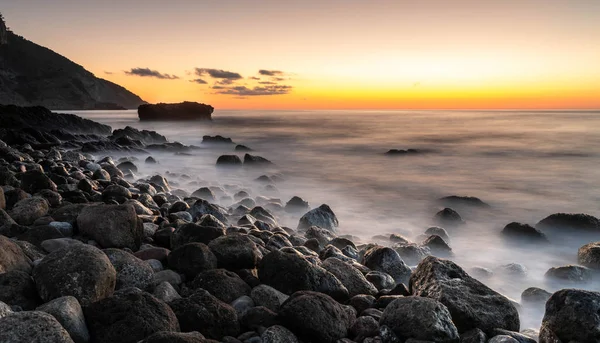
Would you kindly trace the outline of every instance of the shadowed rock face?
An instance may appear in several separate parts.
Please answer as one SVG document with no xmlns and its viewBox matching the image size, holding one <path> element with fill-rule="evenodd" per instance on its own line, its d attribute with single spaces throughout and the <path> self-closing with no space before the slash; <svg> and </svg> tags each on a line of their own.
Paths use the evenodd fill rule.
<svg viewBox="0 0 600 343">
<path fill-rule="evenodd" d="M 162 103 L 156 104 L 143 104 L 138 107 L 138 116 L 141 121 L 160 121 L 183 120 L 212 120 L 211 115 L 215 109 L 212 106 L 195 102 L 181 102 L 183 103 L 171 104 Z"/>
</svg>

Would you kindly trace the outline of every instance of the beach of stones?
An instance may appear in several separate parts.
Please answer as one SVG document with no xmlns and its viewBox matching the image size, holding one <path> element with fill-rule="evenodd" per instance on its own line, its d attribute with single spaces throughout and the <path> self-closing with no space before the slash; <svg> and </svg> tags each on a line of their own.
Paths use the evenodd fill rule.
<svg viewBox="0 0 600 343">
<path fill-rule="evenodd" d="M 447 206 L 431 216 L 436 225 L 424 231 L 420 242 L 412 242 L 398 234 L 375 237 L 371 243 L 346 234 L 329 205 L 313 206 L 299 197 L 282 200 L 250 192 L 241 185 L 200 187 L 190 193 L 174 186 L 191 177 L 179 174 L 153 175 L 142 180 L 135 176 L 141 164 L 160 163 L 145 150 L 152 142 L 154 149 L 176 153 L 191 148 L 168 142 L 157 133 L 129 128 L 103 143 L 65 144 L 0 144 L 0 342 L 150 343 L 167 342 L 245 342 L 250 343 L 307 342 L 490 342 L 494 343 L 527 342 L 600 342 L 600 293 L 566 288 L 552 294 L 540 288 L 527 288 L 518 301 L 503 296 L 476 279 L 487 270 L 464 270 L 452 261 L 451 231 L 465 223 L 458 212 Z M 534 225 L 508 223 L 502 232 L 504 239 L 549 245 L 544 230 L 600 233 L 600 221 L 591 215 L 556 213 Z M 576 284 L 595 279 L 600 265 L 600 242 L 591 242 L 578 250 L 579 265 L 558 266 L 547 271 L 546 277 Z M 226 137 L 204 137 L 206 144 L 230 144 L 232 153 L 218 158 L 214 168 L 268 168 L 273 163 Z M 519 313 L 526 306 L 535 306 L 546 312 L 540 328 L 521 328 Z M 255 180 L 272 188 L 286 175 L 266 174 Z M 454 196 L 444 202 L 486 206 L 480 199 Z M 104 148 L 135 152 L 137 157 L 114 160 Z M 292 228 L 279 225 L 280 216 L 296 216 L 299 224 Z M 506 266 L 518 274 L 520 265 Z"/>
</svg>

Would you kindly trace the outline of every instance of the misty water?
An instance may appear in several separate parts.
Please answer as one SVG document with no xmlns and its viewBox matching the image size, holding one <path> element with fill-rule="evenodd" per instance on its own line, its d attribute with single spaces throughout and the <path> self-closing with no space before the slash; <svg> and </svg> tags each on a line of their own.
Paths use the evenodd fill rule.
<svg viewBox="0 0 600 343">
<path fill-rule="evenodd" d="M 522 291 L 534 285 L 552 292 L 561 288 L 599 289 L 598 283 L 576 284 L 556 284 L 544 279 L 544 273 L 551 267 L 577 263 L 577 249 L 587 242 L 600 240 L 600 236 L 569 232 L 548 234 L 550 246 L 522 244 L 505 241 L 499 233 L 506 224 L 516 221 L 533 225 L 550 214 L 560 212 L 599 214 L 600 146 L 600 112 L 586 111 L 262 111 L 215 111 L 212 122 L 138 122 L 136 111 L 111 111 L 71 112 L 119 128 L 129 125 L 141 129 L 155 130 L 173 141 L 198 146 L 190 155 L 177 155 L 173 153 L 151 153 L 160 163 L 156 165 L 143 164 L 144 155 L 139 156 L 139 179 L 158 172 L 165 175 L 171 184 L 190 193 L 202 186 L 234 184 L 256 196 L 261 195 L 280 199 L 284 205 L 294 194 L 308 201 L 313 208 L 323 203 L 330 205 L 340 221 L 339 234 L 357 235 L 364 242 L 371 242 L 374 235 L 398 233 L 419 244 L 425 230 L 434 224 L 431 217 L 443 207 L 435 199 L 450 195 L 476 196 L 492 206 L 488 209 L 456 207 L 468 224 L 460 229 L 448 229 L 454 260 L 466 270 L 479 266 L 494 270 L 494 276 L 479 280 L 518 302 Z M 223 170 L 214 167 L 218 155 L 234 153 L 232 147 L 207 147 L 201 144 L 202 136 L 217 134 L 230 137 L 237 143 L 252 147 L 254 153 L 275 162 L 275 167 L 269 170 Z M 542 306 L 521 308 L 521 328 L 539 328 L 544 310 Z M 259 175 L 281 173 L 284 179 L 275 184 L 277 192 L 254 180 Z M 510 263 L 521 263 L 527 270 L 527 275 L 507 275 L 499 267 Z M 383 153 L 391 149 L 420 149 L 423 154 L 391 157 Z M 295 228 L 301 215 L 279 214 L 279 224 Z M 167 173 L 187 174 L 191 180 Z M 221 201 L 220 205 L 229 206 L 233 201 Z"/>
</svg>

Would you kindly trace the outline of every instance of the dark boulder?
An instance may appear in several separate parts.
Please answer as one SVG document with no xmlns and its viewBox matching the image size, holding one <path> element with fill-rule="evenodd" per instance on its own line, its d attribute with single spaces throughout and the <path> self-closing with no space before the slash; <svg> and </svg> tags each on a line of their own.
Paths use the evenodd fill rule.
<svg viewBox="0 0 600 343">
<path fill-rule="evenodd" d="M 106 254 L 116 271 L 116 285 L 115 289 L 118 290 L 131 287 L 135 287 L 144 290 L 148 289 L 152 285 L 154 272 L 148 263 L 123 250 L 112 248 L 104 250 L 105 255 Z"/>
<path fill-rule="evenodd" d="M 519 240 L 519 242 L 540 242 L 547 243 L 549 242 L 545 234 L 539 230 L 529 225 L 516 222 L 513 222 L 506 225 L 502 231 L 502 235 L 508 238 Z"/>
<path fill-rule="evenodd" d="M 116 140 L 120 138 L 131 138 L 129 139 L 140 141 L 146 144 L 157 144 L 169 142 L 166 137 L 154 131 L 144 130 L 139 130 L 130 126 L 127 126 L 123 129 L 115 129 L 112 133 L 112 135 L 108 138 L 112 140 Z"/>
<path fill-rule="evenodd" d="M 90 341 L 89 332 L 85 320 L 82 308 L 77 299 L 71 296 L 67 296 L 55 299 L 37 308 L 37 310 L 51 314 L 67 331 L 75 343 L 86 343 Z"/>
<path fill-rule="evenodd" d="M 455 227 L 460 226 L 465 224 L 465 223 L 459 213 L 454 210 L 450 208 L 445 208 L 439 212 L 433 217 L 435 222 L 443 227 Z"/>
<path fill-rule="evenodd" d="M 213 106 L 195 102 L 183 102 L 181 103 L 175 103 L 143 104 L 138 107 L 138 116 L 141 121 L 168 121 L 183 120 L 187 121 L 194 120 L 212 120 L 211 116 L 214 110 Z"/>
<path fill-rule="evenodd" d="M 201 334 L 198 332 L 190 332 L 186 333 L 180 332 L 158 332 L 150 336 L 144 340 L 139 343 L 217 343 L 218 341 L 207 339 Z"/>
<path fill-rule="evenodd" d="M 273 165 L 273 163 L 267 159 L 263 157 L 255 155 L 251 155 L 247 153 L 244 156 L 244 160 L 243 162 L 244 166 L 258 167 L 259 166 L 268 166 Z"/>
<path fill-rule="evenodd" d="M 105 203 L 111 200 L 114 200 L 121 204 L 128 200 L 132 198 L 131 192 L 126 188 L 120 185 L 114 184 L 106 187 L 102 193 L 102 198 Z"/>
<path fill-rule="evenodd" d="M 171 235 L 171 247 L 174 249 L 188 243 L 198 242 L 199 243 L 207 244 L 215 239 L 225 235 L 225 227 L 209 226 L 203 226 L 192 223 L 188 223 L 178 227 Z"/>
<path fill-rule="evenodd" d="M 231 138 L 220 136 L 222 135 L 217 135 L 213 136 L 205 135 L 204 137 L 203 135 L 202 143 L 205 144 L 232 144 L 234 143 Z"/>
<path fill-rule="evenodd" d="M 598 232 L 600 229 L 600 220 L 593 216 L 585 214 L 559 213 L 555 213 L 545 218 L 536 224 L 536 228 L 542 230 L 577 230 L 593 232 Z"/>
<path fill-rule="evenodd" d="M 34 310 L 41 302 L 34 281 L 28 273 L 16 270 L 4 273 L 0 273 L 0 301 L 12 306 L 19 306 L 25 310 Z"/>
<path fill-rule="evenodd" d="M 285 207 L 285 211 L 291 213 L 306 211 L 309 209 L 309 203 L 301 198 L 297 196 L 293 196 L 286 204 Z"/>
<path fill-rule="evenodd" d="M 39 170 L 31 170 L 21 174 L 21 188 L 28 193 L 33 194 L 45 189 L 48 189 L 53 191 L 57 191 L 57 187 L 55 183 L 43 172 Z"/>
<path fill-rule="evenodd" d="M 393 277 L 396 283 L 403 283 L 407 282 L 411 274 L 411 270 L 404 262 L 397 252 L 390 247 L 375 246 L 365 252 L 362 263 L 369 269 L 386 273 Z"/>
<path fill-rule="evenodd" d="M 74 343 L 69 334 L 53 316 L 47 313 L 39 311 L 24 311 L 10 314 L 0 319 L 0 342 L 11 343 L 31 343 L 35 342 L 52 343 Z"/>
<path fill-rule="evenodd" d="M 241 166 L 242 164 L 242 160 L 236 155 L 221 155 L 217 160 L 216 165 L 219 166 L 230 166 L 228 167 L 235 166 Z"/>
<path fill-rule="evenodd" d="M 423 246 L 429 248 L 432 254 L 443 257 L 452 256 L 452 248 L 448 244 L 442 237 L 435 235 L 430 235 L 422 244 Z"/>
<path fill-rule="evenodd" d="M 600 269 L 600 242 L 594 242 L 585 245 L 578 249 L 578 263 L 586 267 L 594 269 Z"/>
<path fill-rule="evenodd" d="M 18 201 L 10 211 L 10 215 L 14 221 L 21 225 L 32 225 L 37 219 L 42 217 L 48 214 L 49 208 L 49 204 L 45 199 L 37 197 L 32 197 Z"/>
<path fill-rule="evenodd" d="M 217 268 L 217 259 L 210 249 L 205 244 L 195 242 L 182 245 L 172 251 L 168 256 L 168 263 L 169 267 L 185 275 L 187 279 L 192 279 L 201 272 L 203 271 Z"/>
<path fill-rule="evenodd" d="M 257 307 L 252 307 L 245 311 L 243 313 L 239 318 L 242 328 L 250 330 L 257 330 L 279 324 L 279 319 L 277 313 L 265 307 L 261 306 L 255 306 Z"/>
<path fill-rule="evenodd" d="M 524 290 L 521 295 L 521 301 L 524 303 L 545 303 L 549 299 L 552 294 L 540 288 L 535 287 L 531 287 Z"/>
<path fill-rule="evenodd" d="M 440 342 L 459 342 L 459 337 L 457 329 L 453 323 L 450 313 L 445 305 L 433 299 L 420 297 L 402 297 L 393 301 L 386 307 L 379 321 L 380 325 L 385 325 L 392 329 L 398 337 L 404 340 L 412 338 L 418 340 Z"/>
<path fill-rule="evenodd" d="M 328 205 L 324 204 L 316 208 L 311 210 L 306 213 L 300 218 L 297 230 L 304 231 L 308 229 L 313 226 L 316 226 L 328 230 L 335 233 L 339 224 L 338 220 L 335 214 Z"/>
<path fill-rule="evenodd" d="M 132 173 L 136 173 L 138 172 L 138 168 L 137 167 L 133 162 L 129 161 L 125 161 L 117 165 L 117 169 L 118 168 L 124 173 L 128 173 L 128 172 Z"/>
<path fill-rule="evenodd" d="M 102 205 L 90 206 L 83 208 L 77 219 L 77 224 L 80 233 L 95 240 L 102 248 L 128 248 L 132 250 L 137 250 L 141 242 L 143 235 L 143 228 L 142 223 L 138 221 L 137 215 L 133 206 L 126 204 L 124 205 Z"/>
<path fill-rule="evenodd" d="M 250 296 L 254 303 L 258 306 L 263 306 L 272 310 L 273 311 L 278 312 L 280 307 L 285 301 L 289 296 L 281 292 L 270 286 L 263 284 L 258 285 L 251 290 Z"/>
<path fill-rule="evenodd" d="M 480 199 L 476 197 L 466 196 L 458 196 L 454 195 L 445 197 L 439 199 L 438 202 L 445 206 L 456 206 L 456 205 L 465 207 L 486 208 L 490 208 L 490 205 L 484 202 Z"/>
<path fill-rule="evenodd" d="M 593 275 L 592 270 L 586 267 L 574 265 L 565 265 L 567 266 L 552 267 L 545 273 L 545 277 L 552 280 L 561 282 L 574 283 L 583 283 L 591 281 Z"/>
<path fill-rule="evenodd" d="M 235 148 L 234 150 L 238 152 L 248 152 L 252 151 L 252 149 L 244 145 L 238 144 Z"/>
<path fill-rule="evenodd" d="M 547 302 L 545 313 L 540 331 L 539 340 L 540 343 L 580 342 L 600 342 L 600 293 L 588 291 L 571 289 L 563 289 L 553 294 Z"/>
<path fill-rule="evenodd" d="M 361 272 L 350 264 L 334 257 L 329 257 L 320 265 L 326 270 L 333 274 L 347 289 L 350 297 L 361 294 L 373 295 L 377 295 L 377 289 L 373 284 L 369 282 Z"/>
<path fill-rule="evenodd" d="M 199 199 L 192 205 L 188 211 L 192 216 L 194 221 L 200 220 L 203 216 L 208 214 L 213 216 L 223 223 L 227 223 L 227 212 L 222 208 L 203 199 Z"/>
<path fill-rule="evenodd" d="M 493 329 L 500 328 L 512 331 L 518 331 L 520 327 L 519 313 L 510 300 L 489 288 L 477 280 L 468 275 L 463 269 L 451 261 L 429 256 L 422 261 L 410 277 L 410 289 L 413 295 L 431 298 L 440 302 L 446 306 L 450 312 L 454 323 L 460 333 L 476 328 L 480 329 L 489 334 Z"/>
<path fill-rule="evenodd" d="M 39 294 L 45 302 L 63 296 L 70 295 L 76 297 L 81 304 L 86 305 L 109 296 L 113 293 L 116 282 L 116 272 L 109 259 L 101 250 L 86 244 L 77 244 L 57 250 L 45 256 L 35 267 L 32 274 Z"/>
<path fill-rule="evenodd" d="M 43 241 L 64 238 L 64 236 L 56 227 L 50 226 L 42 225 L 44 226 L 35 226 L 29 229 L 25 232 L 17 236 L 17 239 L 28 242 L 39 248 L 43 248 L 41 244 Z"/>
<path fill-rule="evenodd" d="M 240 234 L 238 235 L 229 235 L 219 237 L 211 241 L 208 245 L 211 251 L 213 252 L 217 259 L 219 268 L 223 268 L 231 270 L 242 269 L 251 269 L 255 268 L 261 259 L 262 255 L 256 244 L 249 236 Z"/>
<path fill-rule="evenodd" d="M 416 155 L 420 153 L 420 151 L 416 149 L 389 149 L 385 154 L 389 156 L 399 156 L 412 155 Z"/>
<path fill-rule="evenodd" d="M 301 291 L 293 294 L 281 307 L 279 314 L 284 325 L 302 339 L 308 342 L 312 342 L 333 343 L 340 339 L 348 336 L 348 332 L 354 321 L 356 316 L 354 309 L 340 304 L 327 295 L 321 293 L 306 291 Z"/>
<path fill-rule="evenodd" d="M 198 331 L 208 338 L 221 340 L 226 336 L 231 336 L 236 337 L 240 332 L 237 314 L 234 308 L 218 299 L 207 291 L 202 289 L 198 289 L 193 294 L 186 298 L 175 299 L 169 304 L 179 320 L 182 332 Z"/>
<path fill-rule="evenodd" d="M 21 271 L 28 273 L 31 271 L 31 261 L 17 244 L 3 235 L 0 235 L 0 273 L 4 273 L 16 270 Z"/>
<path fill-rule="evenodd" d="M 193 289 L 203 289 L 207 291 L 212 295 L 216 297 L 220 300 L 226 303 L 231 303 L 235 300 L 245 295 L 249 295 L 251 290 L 250 286 L 245 282 L 235 273 L 222 269 L 214 269 L 204 271 L 198 274 L 191 283 L 190 286 Z"/>
<path fill-rule="evenodd" d="M 135 343 L 157 332 L 166 331 L 179 331 L 179 325 L 178 320 L 170 307 L 150 294 L 135 288 L 128 288 L 114 293 L 114 295 L 96 302 L 84 308 L 84 313 L 93 343 Z"/>
<path fill-rule="evenodd" d="M 263 331 L 260 337 L 263 343 L 299 343 L 298 338 L 291 331 L 284 327 L 279 325 L 275 325 L 270 327 Z"/>
</svg>

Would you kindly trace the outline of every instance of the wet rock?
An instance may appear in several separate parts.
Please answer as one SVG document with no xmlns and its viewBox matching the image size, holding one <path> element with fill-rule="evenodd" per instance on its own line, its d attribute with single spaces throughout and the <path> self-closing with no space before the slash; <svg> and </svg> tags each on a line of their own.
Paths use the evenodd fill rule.
<svg viewBox="0 0 600 343">
<path fill-rule="evenodd" d="M 254 302 L 258 306 L 263 306 L 275 312 L 278 312 L 280 307 L 289 297 L 289 296 L 279 291 L 274 288 L 267 285 L 262 284 L 253 288 L 250 293 L 250 296 Z"/>
<path fill-rule="evenodd" d="M 324 261 L 321 265 L 323 268 L 333 274 L 347 289 L 350 297 L 361 294 L 373 295 L 377 294 L 377 290 L 375 286 L 368 281 L 362 273 L 351 265 L 335 257 L 330 257 Z"/>
<path fill-rule="evenodd" d="M 482 330 L 476 328 L 463 333 L 460 336 L 460 342 L 463 343 L 485 343 L 488 341 L 487 336 Z"/>
<path fill-rule="evenodd" d="M 45 199 L 37 197 L 32 197 L 21 200 L 17 202 L 9 213 L 14 221 L 21 225 L 32 225 L 35 220 L 46 215 L 49 210 L 49 204 Z"/>
<path fill-rule="evenodd" d="M 391 289 L 395 287 L 396 283 L 393 277 L 386 273 L 378 271 L 372 271 L 365 274 L 365 278 L 370 282 L 380 291 L 384 289 Z"/>
<path fill-rule="evenodd" d="M 216 205 L 212 204 L 207 201 L 203 199 L 199 199 L 192 205 L 188 211 L 192 216 L 193 220 L 198 220 L 205 215 L 211 215 L 223 223 L 227 223 L 227 212 L 223 209 Z"/>
<path fill-rule="evenodd" d="M 55 183 L 42 171 L 38 170 L 31 170 L 21 174 L 21 187 L 24 191 L 28 193 L 33 194 L 37 193 L 42 190 L 47 189 L 54 191 L 57 191 L 57 187 Z"/>
<path fill-rule="evenodd" d="M 385 155 L 392 156 L 399 156 L 412 155 L 416 155 L 420 153 L 418 150 L 414 149 L 389 149 L 385 154 Z"/>
<path fill-rule="evenodd" d="M 231 236 L 227 235 L 212 240 L 208 245 L 211 251 L 213 252 L 217 259 L 219 268 L 223 268 L 231 270 L 242 269 L 252 269 L 256 267 L 262 256 L 262 255 L 256 244 L 246 235 L 235 235 Z"/>
<path fill-rule="evenodd" d="M 81 234 L 91 238 L 97 242 L 102 248 L 128 248 L 135 251 L 139 247 L 143 233 L 142 223 L 139 222 L 133 206 L 129 205 L 97 205 L 83 208 L 77 219 L 77 225 Z"/>
<path fill-rule="evenodd" d="M 201 272 L 207 270 L 217 268 L 217 258 L 205 244 L 201 243 L 187 243 L 173 250 L 168 256 L 168 261 L 169 267 L 179 272 L 184 274 L 187 278 L 192 279 Z"/>
<path fill-rule="evenodd" d="M 443 227 L 455 227 L 460 226 L 465 224 L 461 216 L 454 210 L 450 208 L 445 208 L 434 215 L 434 220 Z"/>
<path fill-rule="evenodd" d="M 240 332 L 237 314 L 234 308 L 211 295 L 207 290 L 199 289 L 187 298 L 176 299 L 170 303 L 170 305 L 180 322 L 181 330 L 185 332 L 198 331 L 208 338 L 220 340 L 227 336 L 237 336 Z"/>
<path fill-rule="evenodd" d="M 555 213 L 545 218 L 536 224 L 536 228 L 542 230 L 577 230 L 594 232 L 598 232 L 600 229 L 600 220 L 593 216 L 585 214 L 559 213 Z"/>
<path fill-rule="evenodd" d="M 73 228 L 72 224 L 65 222 L 51 221 L 48 225 L 52 227 L 57 229 L 58 231 L 66 237 L 70 237 L 73 236 L 74 232 L 74 228 Z"/>
<path fill-rule="evenodd" d="M 395 300 L 386 307 L 380 320 L 380 325 L 385 325 L 392 329 L 398 337 L 405 340 L 411 338 L 419 340 L 441 342 L 459 342 L 459 337 L 457 329 L 453 323 L 450 313 L 445 305 L 433 299 L 420 297 L 403 297 Z M 408 326 L 404 323 L 412 323 Z"/>
<path fill-rule="evenodd" d="M 273 251 L 264 256 L 258 266 L 258 274 L 261 281 L 288 295 L 300 290 L 309 290 L 324 293 L 338 299 L 348 299 L 348 291 L 336 277 L 321 267 L 313 264 L 307 260 L 297 252 L 285 251 L 282 250 L 278 251 Z"/>
<path fill-rule="evenodd" d="M 235 273 L 222 269 L 214 269 L 201 272 L 196 276 L 190 286 L 193 289 L 203 289 L 227 304 L 242 296 L 250 294 L 251 287 L 246 283 Z"/>
<path fill-rule="evenodd" d="M 152 294 L 158 299 L 166 303 L 170 303 L 172 301 L 181 297 L 175 288 L 167 281 L 163 281 L 156 286 Z"/>
<path fill-rule="evenodd" d="M 535 287 L 530 287 L 523 291 L 521 295 L 521 301 L 525 303 L 525 302 L 534 303 L 544 303 L 549 299 L 552 294 L 542 289 Z"/>
<path fill-rule="evenodd" d="M 313 226 L 315 226 L 334 232 L 336 232 L 339 224 L 338 220 L 334 213 L 328 205 L 324 204 L 319 207 L 311 210 L 303 215 L 300 219 L 297 229 L 299 231 L 304 231 L 308 229 Z"/>
<path fill-rule="evenodd" d="M 551 279 L 558 281 L 569 282 L 590 282 L 593 276 L 592 271 L 588 268 L 582 266 L 572 265 L 566 265 L 568 266 L 552 267 L 546 272 L 545 277 Z"/>
<path fill-rule="evenodd" d="M 25 310 L 31 310 L 35 309 L 37 305 L 41 303 L 41 300 L 38 295 L 34 281 L 28 273 L 17 270 L 6 272 L 7 273 L 0 273 L 0 301 L 12 306 L 18 306 Z"/>
<path fill-rule="evenodd" d="M 243 162 L 245 166 L 257 167 L 260 166 L 268 166 L 273 164 L 272 162 L 265 158 L 260 156 L 255 155 L 251 155 L 247 153 L 244 156 L 244 160 Z"/>
<path fill-rule="evenodd" d="M 363 264 L 371 270 L 383 272 L 388 274 L 393 277 L 396 283 L 403 283 L 407 282 L 411 272 L 410 268 L 403 261 L 396 251 L 388 247 L 376 246 L 365 252 L 363 259 Z"/>
<path fill-rule="evenodd" d="M 515 339 L 510 336 L 506 335 L 497 335 L 488 341 L 488 343 L 520 343 L 519 341 Z"/>
<path fill-rule="evenodd" d="M 540 331 L 539 342 L 544 343 L 567 342 L 597 342 L 600 336 L 600 318 L 597 313 L 600 313 L 600 293 L 581 290 L 567 289 L 563 289 L 553 294 L 546 304 L 546 309 L 542 324 Z"/>
<path fill-rule="evenodd" d="M 241 326 L 250 330 L 258 330 L 262 328 L 268 327 L 279 324 L 277 313 L 276 313 L 265 307 L 258 306 L 249 309 L 243 313 L 241 317 L 239 318 Z"/>
<path fill-rule="evenodd" d="M 123 250 L 111 248 L 103 250 L 116 270 L 116 284 L 115 289 L 117 290 L 131 287 L 135 287 L 143 290 L 147 289 L 152 285 L 154 272 L 148 263 Z"/>
<path fill-rule="evenodd" d="M 25 254 L 21 248 L 15 243 L 4 236 L 0 235 L 0 273 L 4 273 L 9 272 L 15 270 L 21 271 L 29 273 L 31 270 L 31 261 Z"/>
<path fill-rule="evenodd" d="M 55 251 L 45 256 L 35 267 L 32 274 L 39 294 L 45 302 L 57 298 L 70 295 L 76 297 L 81 304 L 85 305 L 102 299 L 112 294 L 114 290 L 116 281 L 116 272 L 107 256 L 100 250 L 89 245 L 83 244 L 68 247 Z"/>
<path fill-rule="evenodd" d="M 470 276 L 461 268 L 453 262 L 433 257 L 426 257 L 418 266 L 410 278 L 410 289 L 414 295 L 428 297 L 438 301 L 445 305 L 451 313 L 453 321 L 459 332 L 464 332 L 477 327 L 487 333 L 496 328 L 500 328 L 512 331 L 518 331 L 520 326 L 519 316 L 517 310 L 510 300 L 494 291 Z"/>
<path fill-rule="evenodd" d="M 50 239 L 42 241 L 40 245 L 46 252 L 50 253 L 57 250 L 70 246 L 77 244 L 85 244 L 81 242 L 81 241 L 69 238 L 57 238 L 53 239 Z"/>
<path fill-rule="evenodd" d="M 102 199 L 106 202 L 110 200 L 115 200 L 119 203 L 123 203 L 127 200 L 132 198 L 131 192 L 126 188 L 122 186 L 118 185 L 109 185 L 102 193 Z"/>
<path fill-rule="evenodd" d="M 431 235 L 421 244 L 426 247 L 430 250 L 432 254 L 444 257 L 453 255 L 452 248 L 448 244 L 442 237 L 435 235 Z"/>
<path fill-rule="evenodd" d="M 49 226 L 36 226 L 31 228 L 23 233 L 18 235 L 17 239 L 28 242 L 41 249 L 41 243 L 46 240 L 50 239 L 65 238 L 56 228 Z"/>
<path fill-rule="evenodd" d="M 536 343 L 536 340 L 518 332 L 514 332 L 506 330 L 501 329 L 497 329 L 492 332 L 493 339 L 497 337 L 505 336 L 514 339 L 516 343 Z M 503 338 L 509 341 L 510 342 L 507 338 Z"/>
<path fill-rule="evenodd" d="M 341 305 L 330 297 L 321 293 L 306 291 L 301 291 L 295 293 L 283 304 L 279 313 L 285 326 L 305 341 L 314 342 L 332 343 L 348 335 L 348 331 L 355 319 L 356 314 L 353 309 Z"/>
<path fill-rule="evenodd" d="M 299 343 L 298 339 L 291 331 L 284 327 L 279 325 L 275 325 L 268 328 L 262 333 L 260 337 L 263 343 Z"/>
<path fill-rule="evenodd" d="M 12 313 L 0 319 L 0 342 L 13 343 L 29 343 L 33 342 L 56 343 L 74 343 L 69 334 L 53 316 L 47 313 L 39 311 L 25 311 Z"/>
<path fill-rule="evenodd" d="M 177 287 L 183 283 L 183 280 L 181 275 L 169 269 L 158 272 L 155 272 L 153 278 L 153 282 L 156 286 L 157 285 L 163 282 L 167 282 L 171 284 L 172 286 Z"/>
<path fill-rule="evenodd" d="M 48 203 L 50 207 L 55 208 L 61 206 L 62 202 L 62 196 L 57 192 L 55 192 L 47 189 L 39 192 L 34 196 L 36 196 L 45 199 Z"/>
<path fill-rule="evenodd" d="M 393 248 L 407 264 L 411 265 L 415 265 L 428 256 L 432 253 L 429 247 L 415 244 L 411 243 L 409 244 L 397 244 L 393 246 Z"/>
<path fill-rule="evenodd" d="M 286 203 L 285 207 L 285 211 L 291 213 L 306 211 L 309 209 L 309 203 L 301 198 L 297 196 L 294 196 Z"/>
<path fill-rule="evenodd" d="M 229 167 L 238 166 L 242 166 L 242 160 L 236 155 L 221 155 L 217 160 L 216 165 L 219 166 L 225 166 Z"/>
<path fill-rule="evenodd" d="M 201 187 L 192 193 L 192 196 L 198 198 L 203 199 L 209 202 L 214 202 L 216 201 L 216 197 L 212 190 L 210 188 L 206 187 Z"/>
<path fill-rule="evenodd" d="M 351 327 L 349 331 L 350 337 L 354 337 L 354 341 L 362 342 L 366 337 L 372 337 L 377 335 L 379 331 L 379 324 L 374 318 L 367 316 L 362 316 L 357 318 L 357 319 Z"/>
<path fill-rule="evenodd" d="M 436 235 L 442 238 L 443 239 L 447 242 L 451 241 L 448 233 L 444 228 L 438 227 L 433 226 L 435 227 L 430 227 L 425 231 L 425 235 L 430 236 L 432 235 Z"/>
<path fill-rule="evenodd" d="M 84 308 L 84 313 L 93 342 L 105 343 L 135 343 L 157 332 L 164 331 L 179 331 L 179 323 L 174 313 L 168 305 L 157 299 L 150 294 L 135 288 L 128 288 L 114 293 L 114 295 L 96 302 Z"/>
<path fill-rule="evenodd" d="M 185 333 L 181 332 L 163 332 L 165 331 L 153 334 L 144 340 L 139 343 L 217 343 L 217 341 L 205 339 L 203 335 L 198 332 L 189 332 Z"/>
<path fill-rule="evenodd" d="M 154 164 L 158 163 L 154 157 L 150 156 L 149 156 L 145 159 L 145 163 L 148 164 Z"/>
<path fill-rule="evenodd" d="M 234 150 L 240 152 L 248 152 L 252 151 L 252 149 L 244 145 L 238 144 L 235 148 Z"/>
<path fill-rule="evenodd" d="M 511 263 L 500 266 L 500 274 L 503 274 L 508 276 L 517 277 L 523 277 L 527 275 L 528 273 L 527 268 L 521 264 L 515 263 Z"/>
<path fill-rule="evenodd" d="M 67 296 L 55 299 L 37 308 L 37 310 L 51 314 L 66 330 L 75 343 L 86 343 L 90 341 L 90 337 L 82 309 L 77 299 L 71 296 Z"/>
<path fill-rule="evenodd" d="M 539 230 L 527 224 L 513 222 L 506 225 L 502 231 L 503 236 L 513 239 L 518 239 L 520 243 L 521 241 L 533 242 L 548 242 L 546 235 Z"/>
<path fill-rule="evenodd" d="M 202 143 L 205 144 L 232 144 L 234 143 L 231 138 L 220 136 L 222 135 L 217 135 L 213 136 L 205 135 L 204 137 L 203 135 Z"/>
<path fill-rule="evenodd" d="M 586 267 L 594 269 L 600 269 L 600 242 L 594 242 L 585 245 L 578 249 L 578 263 Z"/>
<path fill-rule="evenodd" d="M 243 313 L 250 309 L 251 308 L 255 307 L 254 301 L 248 296 L 245 295 L 238 298 L 231 303 L 231 306 L 235 309 L 238 316 L 239 317 L 241 317 Z"/>
<path fill-rule="evenodd" d="M 126 173 L 129 172 L 136 173 L 138 172 L 138 168 L 137 167 L 133 162 L 129 161 L 125 161 L 117 165 L 117 169 L 118 167 L 122 172 Z"/>
<path fill-rule="evenodd" d="M 25 241 L 20 241 L 18 240 L 14 242 L 21 248 L 21 249 L 30 260 L 30 261 L 34 261 L 43 258 L 46 254 L 46 252 L 41 249 L 30 243 Z"/>
</svg>

